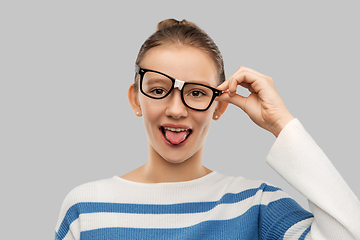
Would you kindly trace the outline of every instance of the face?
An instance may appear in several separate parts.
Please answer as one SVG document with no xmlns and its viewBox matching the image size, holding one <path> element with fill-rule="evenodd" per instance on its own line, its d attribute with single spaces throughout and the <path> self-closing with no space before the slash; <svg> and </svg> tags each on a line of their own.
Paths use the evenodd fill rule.
<svg viewBox="0 0 360 240">
<path fill-rule="evenodd" d="M 181 163 L 190 159 L 201 159 L 206 137 L 214 114 L 221 115 L 220 111 L 216 111 L 219 107 L 219 102 L 214 102 L 207 111 L 198 111 L 190 109 L 184 105 L 181 99 L 181 93 L 179 89 L 175 88 L 165 99 L 152 99 L 139 92 L 135 93 L 136 103 L 132 104 L 142 116 L 147 134 L 150 150 L 149 158 L 155 158 L 167 161 L 173 163 Z M 204 84 L 213 87 L 219 86 L 218 73 L 216 67 L 212 59 L 203 51 L 194 47 L 186 46 L 163 45 L 149 50 L 141 62 L 139 67 L 158 71 L 180 80 L 187 82 L 195 82 Z"/>
</svg>

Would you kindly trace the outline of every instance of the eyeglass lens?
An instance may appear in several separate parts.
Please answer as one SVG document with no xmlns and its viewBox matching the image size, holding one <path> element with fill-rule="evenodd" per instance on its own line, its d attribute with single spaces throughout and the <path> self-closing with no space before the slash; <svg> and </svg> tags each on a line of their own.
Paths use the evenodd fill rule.
<svg viewBox="0 0 360 240">
<path fill-rule="evenodd" d="M 144 94 L 152 98 L 156 98 L 158 99 L 166 97 L 172 89 L 173 85 L 173 81 L 167 77 L 161 74 L 154 72 L 146 72 L 143 77 L 142 84 L 142 90 Z M 210 105 L 213 98 L 213 91 L 208 87 L 196 84 L 186 83 L 182 91 L 182 96 L 184 101 L 189 107 L 200 110 L 205 109 Z"/>
</svg>

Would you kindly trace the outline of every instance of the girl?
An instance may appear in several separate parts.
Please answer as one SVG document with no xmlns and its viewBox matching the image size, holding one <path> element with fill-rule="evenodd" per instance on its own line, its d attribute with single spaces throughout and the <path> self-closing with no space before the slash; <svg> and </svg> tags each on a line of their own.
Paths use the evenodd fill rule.
<svg viewBox="0 0 360 240">
<path fill-rule="evenodd" d="M 276 90 L 272 78 L 245 67 L 240 67 L 229 79 L 225 80 L 223 60 L 217 46 L 207 34 L 191 22 L 169 19 L 159 23 L 157 31 L 145 41 L 139 52 L 135 69 L 135 81 L 128 91 L 129 102 L 135 114 L 143 119 L 148 138 L 148 163 L 120 177 L 115 177 L 82 185 L 70 192 L 64 201 L 56 229 L 56 239 L 250 239 L 360 239 L 360 203 L 333 166 L 302 126 L 289 112 Z M 267 158 L 267 162 L 286 180 L 309 199 L 311 213 L 306 211 L 278 188 L 260 181 L 247 180 L 241 177 L 228 177 L 202 166 L 202 158 L 205 141 L 212 120 L 218 120 L 225 111 L 230 102 L 245 111 L 256 124 L 278 137 Z M 247 98 L 236 93 L 238 84 L 252 92 Z"/>
</svg>

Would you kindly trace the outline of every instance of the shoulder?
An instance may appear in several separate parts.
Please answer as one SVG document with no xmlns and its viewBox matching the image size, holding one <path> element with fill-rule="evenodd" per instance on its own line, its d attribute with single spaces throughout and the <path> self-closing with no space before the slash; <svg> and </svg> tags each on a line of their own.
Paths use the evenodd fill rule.
<svg viewBox="0 0 360 240">
<path fill-rule="evenodd" d="M 247 179 L 243 177 L 239 176 L 240 177 L 225 176 L 223 175 L 220 181 L 223 189 L 223 194 L 236 194 L 245 196 L 250 197 L 258 198 L 260 202 L 260 200 L 265 201 L 261 204 L 265 204 L 274 200 L 282 198 L 290 198 L 286 193 L 282 191 L 282 189 L 270 183 L 261 180 L 257 180 Z"/>
<path fill-rule="evenodd" d="M 77 203 L 82 202 L 93 202 L 98 201 L 100 196 L 106 197 L 116 186 L 117 181 L 116 183 L 115 177 L 111 177 L 113 178 L 109 178 L 90 182 L 82 184 L 76 187 L 70 191 L 67 195 L 64 200 L 63 207 L 65 208 L 69 208 Z"/>
<path fill-rule="evenodd" d="M 99 196 L 107 197 L 106 194 L 110 192 L 115 187 L 116 183 L 115 177 L 112 178 L 106 179 L 91 182 L 80 185 L 71 190 L 67 195 L 63 201 L 58 220 L 56 227 L 57 231 L 57 234 L 63 234 L 65 238 L 65 236 L 69 231 L 71 224 L 73 228 L 78 228 L 78 222 L 76 221 L 81 213 L 88 210 L 83 208 L 90 202 L 96 202 Z M 79 231 L 73 229 L 75 233 Z"/>
<path fill-rule="evenodd" d="M 235 191 L 239 191 L 251 189 L 261 189 L 266 191 L 275 190 L 281 190 L 281 189 L 272 184 L 262 180 L 258 180 L 248 179 L 241 176 L 235 176 L 237 177 L 232 176 L 228 176 L 217 173 L 219 182 L 222 182 L 222 184 L 227 184 L 229 189 L 234 189 Z"/>
<path fill-rule="evenodd" d="M 229 178 L 229 182 L 227 192 L 232 194 L 234 198 L 239 199 L 244 202 L 248 201 L 252 206 L 260 206 L 260 213 L 263 217 L 268 215 L 268 218 L 271 218 L 280 214 L 286 215 L 287 213 L 292 212 L 297 214 L 301 217 L 307 218 L 312 217 L 312 214 L 303 209 L 298 203 L 280 188 L 267 182 L 259 180 L 255 180 L 247 179 L 240 177 L 232 177 L 234 178 Z"/>
</svg>

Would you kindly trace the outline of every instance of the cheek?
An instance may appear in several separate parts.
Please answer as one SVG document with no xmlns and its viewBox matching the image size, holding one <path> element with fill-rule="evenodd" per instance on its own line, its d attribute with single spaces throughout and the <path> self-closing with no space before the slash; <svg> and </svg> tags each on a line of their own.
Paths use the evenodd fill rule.
<svg viewBox="0 0 360 240">
<path fill-rule="evenodd" d="M 202 132 L 207 133 L 207 130 L 208 132 L 212 120 L 213 112 L 214 112 L 211 107 L 208 111 L 202 112 L 194 112 L 193 117 L 193 118 L 197 124 L 198 125 L 198 129 Z"/>
<path fill-rule="evenodd" d="M 154 104 L 154 102 L 150 100 L 146 99 L 140 98 L 140 103 L 143 120 L 146 128 L 148 128 L 161 117 L 163 113 L 163 109 L 160 108 L 159 104 Z"/>
</svg>

